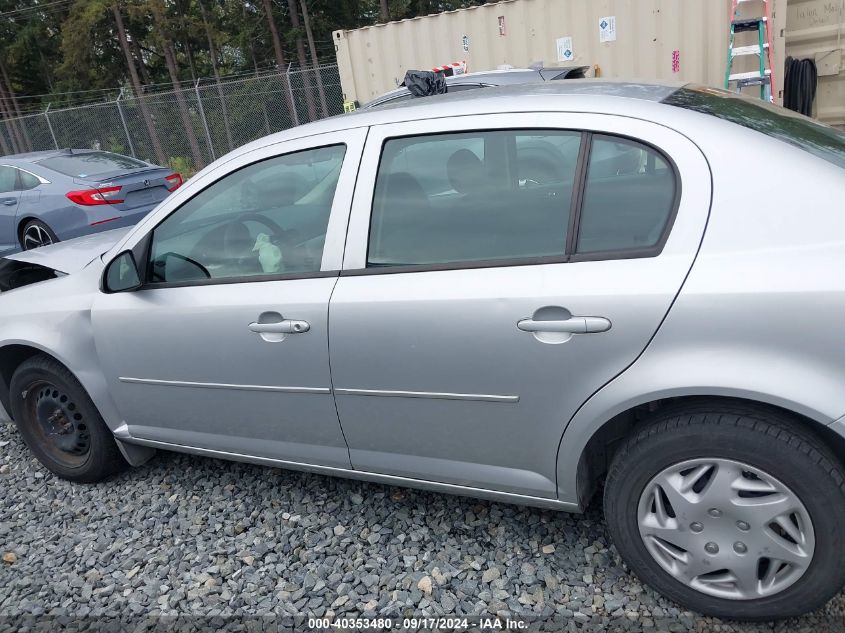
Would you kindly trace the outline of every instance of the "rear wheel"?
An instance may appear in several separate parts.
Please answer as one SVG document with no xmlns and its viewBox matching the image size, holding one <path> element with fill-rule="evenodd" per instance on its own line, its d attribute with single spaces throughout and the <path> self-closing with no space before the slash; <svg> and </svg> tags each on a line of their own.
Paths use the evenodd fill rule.
<svg viewBox="0 0 845 633">
<path fill-rule="evenodd" d="M 661 414 L 633 435 L 615 457 L 605 487 L 605 513 L 614 542 L 626 563 L 644 582 L 690 609 L 714 616 L 754 620 L 789 617 L 820 607 L 845 584 L 845 540 L 841 527 L 845 521 L 845 481 L 842 467 L 819 440 L 775 409 L 705 404 Z"/>
<path fill-rule="evenodd" d="M 62 478 L 78 482 L 97 482 L 123 469 L 126 465 L 113 437 L 90 398 L 76 378 L 62 365 L 47 356 L 35 356 L 24 362 L 15 372 L 11 381 L 11 407 L 16 425 L 29 448 L 44 466 Z"/>
<path fill-rule="evenodd" d="M 21 232 L 21 245 L 24 250 L 29 250 L 43 246 L 46 246 L 58 242 L 58 238 L 51 228 L 45 223 L 39 220 L 34 219 L 27 221 Z"/>
</svg>

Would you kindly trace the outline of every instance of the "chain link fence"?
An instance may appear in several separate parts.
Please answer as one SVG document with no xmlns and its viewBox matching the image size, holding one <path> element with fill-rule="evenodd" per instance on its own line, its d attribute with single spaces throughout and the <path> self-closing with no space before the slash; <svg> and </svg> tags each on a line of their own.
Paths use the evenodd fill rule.
<svg viewBox="0 0 845 633">
<path fill-rule="evenodd" d="M 190 88 L 132 96 L 122 93 L 116 100 L 54 110 L 49 107 L 43 112 L 0 121 L 0 155 L 50 149 L 77 148 L 101 149 L 132 156 L 152 163 L 166 165 L 188 176 L 229 151 L 257 138 L 301 124 L 343 112 L 343 99 L 337 65 L 309 69 L 267 73 L 241 78 L 202 79 Z"/>
</svg>

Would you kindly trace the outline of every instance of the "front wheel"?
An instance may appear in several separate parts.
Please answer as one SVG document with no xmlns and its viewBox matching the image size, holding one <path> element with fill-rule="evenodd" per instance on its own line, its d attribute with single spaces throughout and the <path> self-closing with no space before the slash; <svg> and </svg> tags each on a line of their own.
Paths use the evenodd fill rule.
<svg viewBox="0 0 845 633">
<path fill-rule="evenodd" d="M 604 505 L 608 525 L 615 544 L 626 563 L 644 582 L 690 609 L 713 616 L 751 620 L 762 620 L 794 616 L 823 606 L 845 583 L 845 481 L 841 464 L 820 441 L 776 409 L 701 404 L 661 414 L 633 434 L 615 457 L 606 482 Z"/>
<path fill-rule="evenodd" d="M 123 469 L 126 465 L 113 436 L 85 390 L 75 377 L 61 364 L 49 357 L 38 355 L 24 361 L 14 373 L 11 382 L 11 409 L 17 427 L 25 442 L 37 459 L 48 469 L 62 478 L 77 482 L 95 482 L 106 478 Z"/>
</svg>

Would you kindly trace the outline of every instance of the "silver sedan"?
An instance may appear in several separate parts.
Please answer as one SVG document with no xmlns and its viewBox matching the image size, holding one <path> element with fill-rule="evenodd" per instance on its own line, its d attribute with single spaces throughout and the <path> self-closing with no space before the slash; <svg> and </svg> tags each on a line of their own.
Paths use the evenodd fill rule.
<svg viewBox="0 0 845 633">
<path fill-rule="evenodd" d="M 719 616 L 753 619 L 791 616 L 823 605 L 845 582 L 845 359 L 841 348 L 845 315 L 845 134 L 768 104 L 697 86 L 574 80 L 471 91 L 312 123 L 246 145 L 206 168 L 135 226 L 0 259 L 0 398 L 34 454 L 52 473 L 76 482 L 94 482 L 149 459 L 158 448 L 578 512 L 600 493 L 614 543 L 630 567 L 650 585 L 691 609 Z"/>
</svg>

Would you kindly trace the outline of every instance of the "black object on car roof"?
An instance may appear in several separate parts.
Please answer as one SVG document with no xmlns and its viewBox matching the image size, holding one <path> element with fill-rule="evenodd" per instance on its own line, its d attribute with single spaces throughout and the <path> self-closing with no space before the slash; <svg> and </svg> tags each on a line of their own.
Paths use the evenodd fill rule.
<svg viewBox="0 0 845 633">
<path fill-rule="evenodd" d="M 430 71 L 407 71 L 404 82 L 398 88 L 379 97 L 363 106 L 366 109 L 419 97 L 486 87 L 545 81 L 554 81 L 566 79 L 584 79 L 590 66 L 564 67 L 543 67 L 540 62 L 528 68 L 502 68 L 491 71 L 483 71 L 445 77 L 442 73 Z"/>
</svg>

